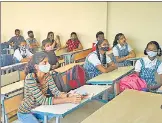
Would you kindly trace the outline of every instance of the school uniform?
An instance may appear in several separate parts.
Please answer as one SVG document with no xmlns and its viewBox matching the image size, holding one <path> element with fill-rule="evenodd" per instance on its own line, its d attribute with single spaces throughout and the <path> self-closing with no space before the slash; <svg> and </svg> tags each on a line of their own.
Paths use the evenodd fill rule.
<svg viewBox="0 0 162 123">
<path fill-rule="evenodd" d="M 141 58 L 139 61 L 138 59 L 135 65 L 135 71 L 138 72 L 139 72 L 140 78 L 144 79 L 146 81 L 147 85 L 152 85 L 150 86 L 155 85 L 157 84 L 157 83 L 155 79 L 155 72 L 159 73 L 157 74 L 162 74 L 162 62 L 160 61 L 156 58 L 152 61 L 147 57 L 143 57 L 145 58 Z"/>
<path fill-rule="evenodd" d="M 83 67 L 84 67 L 86 75 L 86 79 L 88 80 L 97 76 L 102 73 L 102 72 L 98 70 L 96 66 L 99 65 L 103 64 L 102 63 L 98 58 L 97 53 L 98 52 L 94 51 L 87 56 Z M 106 56 L 106 63 L 110 63 L 111 61 L 110 57 L 107 55 Z M 103 57 L 100 53 L 100 57 L 102 61 Z"/>
<path fill-rule="evenodd" d="M 128 53 L 131 52 L 133 50 L 129 44 L 127 44 L 123 46 L 122 46 L 119 44 L 117 44 L 117 45 L 113 47 L 113 53 L 114 57 L 113 59 L 114 63 L 115 63 L 119 66 L 117 67 L 129 66 L 133 65 L 131 63 L 131 61 L 126 60 L 122 62 L 118 63 L 116 62 L 116 58 L 115 57 L 119 56 L 117 57 L 121 58 L 124 57 L 130 54 Z"/>
<path fill-rule="evenodd" d="M 13 57 L 15 61 L 15 62 L 19 62 L 24 58 L 25 58 L 29 57 L 33 55 L 28 49 L 22 50 L 19 48 L 15 50 Z"/>
</svg>

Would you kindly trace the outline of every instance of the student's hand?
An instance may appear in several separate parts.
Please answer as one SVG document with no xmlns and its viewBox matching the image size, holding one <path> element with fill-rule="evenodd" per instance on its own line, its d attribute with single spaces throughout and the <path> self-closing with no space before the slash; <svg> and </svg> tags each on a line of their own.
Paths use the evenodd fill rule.
<svg viewBox="0 0 162 123">
<path fill-rule="evenodd" d="M 82 98 L 82 96 L 78 95 L 74 95 L 70 97 L 69 98 L 71 103 L 77 104 L 81 102 Z"/>
</svg>

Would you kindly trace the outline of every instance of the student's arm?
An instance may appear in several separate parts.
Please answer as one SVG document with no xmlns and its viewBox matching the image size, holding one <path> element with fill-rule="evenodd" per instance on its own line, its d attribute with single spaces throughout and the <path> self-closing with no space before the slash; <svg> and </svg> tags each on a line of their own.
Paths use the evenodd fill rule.
<svg viewBox="0 0 162 123">
<path fill-rule="evenodd" d="M 25 85 L 28 86 L 29 90 L 30 89 L 29 91 L 31 92 L 35 99 L 38 104 L 45 105 L 61 104 L 62 103 L 79 103 L 81 101 L 81 97 L 79 96 L 75 96 L 64 98 L 59 98 L 49 97 L 49 98 L 44 95 L 40 89 L 41 88 L 38 88 L 36 81 L 31 79 L 29 79 L 24 82 L 28 83 Z"/>
<path fill-rule="evenodd" d="M 7 42 L 12 46 L 14 45 L 13 42 L 13 37 Z"/>
<path fill-rule="evenodd" d="M 83 47 L 81 43 L 81 41 L 78 46 L 79 47 L 73 50 L 75 51 L 84 49 L 83 48 Z"/>
<path fill-rule="evenodd" d="M 135 50 L 133 50 L 129 52 L 129 58 L 133 58 L 137 56 L 136 55 L 134 51 Z"/>
<path fill-rule="evenodd" d="M 53 49 L 56 45 L 56 41 L 54 41 L 52 45 L 52 47 Z"/>
</svg>

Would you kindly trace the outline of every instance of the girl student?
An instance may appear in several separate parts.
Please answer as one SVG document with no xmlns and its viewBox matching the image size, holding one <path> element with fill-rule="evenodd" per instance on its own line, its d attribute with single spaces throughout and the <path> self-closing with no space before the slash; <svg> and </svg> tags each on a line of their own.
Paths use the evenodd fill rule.
<svg viewBox="0 0 162 123">
<path fill-rule="evenodd" d="M 81 97 L 78 93 L 78 95 L 64 93 L 59 91 L 55 84 L 55 83 L 49 71 L 50 69 L 50 65 L 48 62 L 48 57 L 46 53 L 42 52 L 38 52 L 34 54 L 31 60 L 28 64 L 25 70 L 27 75 L 25 79 L 24 92 L 24 98 L 18 109 L 18 114 L 17 112 L 18 118 L 22 123 L 39 123 L 38 119 L 43 119 L 43 114 L 40 113 L 40 114 L 30 111 L 34 108 L 41 105 L 52 105 L 64 103 L 80 103 L 82 98 Z M 48 115 L 49 118 L 52 118 L 52 115 Z"/>
<path fill-rule="evenodd" d="M 126 41 L 126 39 L 124 35 L 125 34 L 119 33 L 115 36 L 115 38 L 113 44 L 113 53 L 114 57 L 113 61 L 118 65 L 118 67 L 126 66 L 130 66 L 132 65 L 130 60 L 129 62 L 127 59 L 132 58 L 134 58 L 136 55 L 134 51 L 131 47 Z"/>
<path fill-rule="evenodd" d="M 106 51 L 107 52 L 109 47 L 108 47 L 109 45 L 107 40 L 101 40 L 97 42 L 96 47 L 96 51 L 94 51 L 87 56 L 84 64 L 84 68 L 86 73 L 86 76 L 87 80 L 88 80 L 102 73 L 105 73 L 110 72 L 117 68 L 117 66 L 113 63 L 108 55 L 106 55 Z"/>
<path fill-rule="evenodd" d="M 162 51 L 159 44 L 157 43 L 159 42 L 154 41 L 150 41 L 147 45 L 144 51 L 144 54 L 148 56 L 146 57 L 144 57 L 138 60 L 137 61 L 135 65 L 135 69 L 136 73 L 140 76 L 139 77 L 145 80 L 147 84 L 148 89 L 151 91 L 155 91 L 162 86 L 162 63 L 157 57 L 162 55 Z M 156 71 L 160 77 L 160 83 L 156 83 L 158 82 L 155 80 L 155 75 Z"/>
</svg>

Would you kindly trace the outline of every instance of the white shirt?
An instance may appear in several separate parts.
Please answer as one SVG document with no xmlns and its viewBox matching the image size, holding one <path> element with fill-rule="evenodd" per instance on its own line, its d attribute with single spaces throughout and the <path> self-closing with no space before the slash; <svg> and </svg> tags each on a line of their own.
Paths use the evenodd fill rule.
<svg viewBox="0 0 162 123">
<path fill-rule="evenodd" d="M 115 47 L 113 47 L 113 52 L 114 56 L 119 56 L 118 49 Z M 126 46 L 124 46 L 126 45 L 122 46 L 119 44 L 116 45 L 118 46 L 120 50 L 126 49 Z M 133 50 L 129 44 L 128 45 L 128 52 L 131 52 Z"/>
<path fill-rule="evenodd" d="M 95 51 L 92 53 L 91 54 L 88 58 L 88 61 L 94 65 L 94 66 L 101 65 L 101 62 L 98 58 L 96 51 Z M 112 61 L 110 57 L 107 55 L 106 56 L 106 62 L 109 63 Z M 100 57 L 102 60 L 102 55 L 100 53 Z"/>
<path fill-rule="evenodd" d="M 17 60 L 21 61 L 23 59 L 22 55 L 19 50 L 20 49 L 16 49 L 13 56 L 16 58 L 17 58 Z M 26 53 L 27 57 L 29 57 L 33 55 L 28 49 L 26 49 Z"/>
<path fill-rule="evenodd" d="M 145 58 L 142 58 L 144 62 L 145 66 L 145 68 L 151 68 L 149 69 L 155 68 L 156 62 L 157 62 L 157 58 L 156 58 L 152 61 L 147 57 L 143 57 Z M 135 65 L 135 70 L 136 72 L 140 72 L 142 67 L 142 65 L 140 61 L 141 60 L 137 60 L 136 64 Z M 158 68 L 157 71 L 158 74 L 162 74 L 162 63 L 161 63 Z"/>
</svg>

